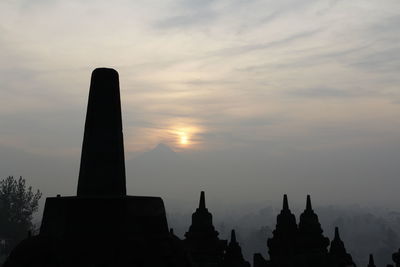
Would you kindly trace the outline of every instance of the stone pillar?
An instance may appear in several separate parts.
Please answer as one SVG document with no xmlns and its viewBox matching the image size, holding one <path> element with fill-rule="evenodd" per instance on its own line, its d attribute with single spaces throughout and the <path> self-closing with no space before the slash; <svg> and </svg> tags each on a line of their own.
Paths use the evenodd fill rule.
<svg viewBox="0 0 400 267">
<path fill-rule="evenodd" d="M 126 185 L 123 140 L 121 112 L 120 94 L 118 73 L 114 69 L 99 68 L 94 70 L 92 74 L 84 134 L 82 149 L 77 195 L 80 196 L 126 196 Z"/>
</svg>

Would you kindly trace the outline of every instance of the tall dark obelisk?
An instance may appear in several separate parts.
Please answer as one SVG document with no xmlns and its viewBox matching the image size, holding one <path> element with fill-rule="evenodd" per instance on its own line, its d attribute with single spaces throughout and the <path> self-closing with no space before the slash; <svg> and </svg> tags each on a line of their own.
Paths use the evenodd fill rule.
<svg viewBox="0 0 400 267">
<path fill-rule="evenodd" d="M 66 196 L 48 197 L 46 201 L 39 235 L 28 238 L 20 243 L 13 251 L 8 258 L 5 266 L 10 267 L 47 266 L 73 267 L 104 266 L 110 267 L 119 266 L 166 267 L 173 266 L 180 267 L 187 266 L 187 260 L 186 255 L 179 241 L 169 233 L 163 201 L 160 197 L 127 196 L 126 191 L 121 109 L 118 74 L 114 69 L 98 68 L 92 73 L 82 150 L 77 196 Z"/>
<path fill-rule="evenodd" d="M 126 196 L 126 185 L 123 140 L 119 81 L 118 73 L 114 69 L 100 68 L 93 71 L 91 81 L 87 110 L 79 176 L 77 196 Z"/>
</svg>

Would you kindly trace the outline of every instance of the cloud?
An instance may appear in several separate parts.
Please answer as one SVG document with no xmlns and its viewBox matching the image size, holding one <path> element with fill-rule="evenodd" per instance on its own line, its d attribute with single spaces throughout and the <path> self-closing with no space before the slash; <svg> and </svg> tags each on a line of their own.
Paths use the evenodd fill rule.
<svg viewBox="0 0 400 267">
<path fill-rule="evenodd" d="M 233 56 L 237 56 L 244 53 L 255 52 L 259 50 L 263 50 L 276 47 L 286 46 L 304 38 L 308 38 L 316 34 L 322 30 L 320 29 L 312 30 L 294 34 L 295 35 L 288 36 L 280 40 L 276 40 L 264 43 L 246 45 L 242 46 L 235 47 L 225 48 L 221 50 L 213 52 L 212 55 L 224 57 Z"/>
<path fill-rule="evenodd" d="M 375 72 L 385 72 L 383 73 L 392 72 L 396 69 L 400 69 L 400 58 L 399 51 L 400 53 L 400 48 L 385 48 L 378 52 L 370 53 L 366 56 L 362 58 L 357 60 L 356 62 L 352 63 L 353 66 L 364 69 L 368 71 Z"/>
<path fill-rule="evenodd" d="M 349 98 L 354 97 L 371 96 L 377 95 L 373 93 L 375 92 L 366 92 L 359 88 L 355 89 L 343 89 L 324 87 L 320 87 L 318 88 L 305 88 L 295 89 L 291 91 L 288 92 L 289 95 L 297 97 L 318 98 Z"/>
<path fill-rule="evenodd" d="M 196 26 L 203 26 L 212 24 L 219 15 L 216 11 L 213 10 L 212 4 L 217 1 L 209 0 L 204 1 L 192 0 L 187 1 L 178 1 L 174 6 L 174 10 L 175 15 L 170 16 L 157 21 L 153 26 L 157 29 L 163 29 L 186 28 Z"/>
</svg>

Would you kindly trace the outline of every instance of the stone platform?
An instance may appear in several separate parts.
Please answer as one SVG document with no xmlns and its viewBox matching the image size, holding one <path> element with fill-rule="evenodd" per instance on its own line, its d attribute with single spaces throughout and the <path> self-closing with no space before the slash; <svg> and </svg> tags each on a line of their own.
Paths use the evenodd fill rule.
<svg viewBox="0 0 400 267">
<path fill-rule="evenodd" d="M 92 238 L 100 236 L 104 239 L 114 238 L 125 239 L 151 238 L 154 236 L 167 236 L 169 233 L 163 200 L 158 197 L 124 196 L 119 197 L 51 197 L 46 199 L 46 201 L 40 233 L 42 235 L 59 239 L 71 239 L 77 237 L 81 239 Z"/>
</svg>

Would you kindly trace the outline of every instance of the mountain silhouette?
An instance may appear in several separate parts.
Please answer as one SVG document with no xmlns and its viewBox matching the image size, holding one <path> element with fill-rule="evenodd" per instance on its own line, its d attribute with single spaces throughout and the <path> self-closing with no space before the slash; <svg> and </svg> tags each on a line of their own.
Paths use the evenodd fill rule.
<svg viewBox="0 0 400 267">
<path fill-rule="evenodd" d="M 166 167 L 178 164 L 181 158 L 179 154 L 173 150 L 167 145 L 163 143 L 160 143 L 152 149 L 148 151 L 144 152 L 135 158 L 128 161 L 128 165 L 130 164 L 139 165 L 146 168 L 147 167 L 152 168 L 156 164 L 161 164 L 161 166 Z"/>
<path fill-rule="evenodd" d="M 174 151 L 167 145 L 163 143 L 160 143 L 152 149 L 141 154 L 138 158 L 146 158 L 147 160 L 152 159 L 161 159 L 168 160 L 173 159 L 178 157 L 178 154 Z"/>
<path fill-rule="evenodd" d="M 163 153 L 175 153 L 169 146 L 163 143 L 159 143 L 156 147 L 151 150 L 152 152 Z"/>
<path fill-rule="evenodd" d="M 132 178 L 127 181 L 129 187 L 132 183 L 132 189 L 136 190 L 139 189 L 143 192 L 148 192 L 148 194 L 162 193 L 161 188 L 173 190 L 174 184 L 179 183 L 188 178 L 188 174 L 185 169 L 185 161 L 178 153 L 174 151 L 166 144 L 160 143 L 152 149 L 143 153 L 136 157 L 126 162 L 127 176 Z"/>
</svg>

